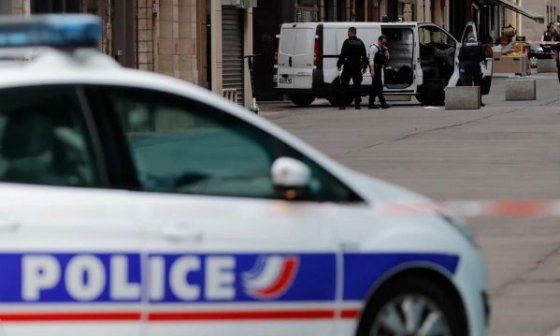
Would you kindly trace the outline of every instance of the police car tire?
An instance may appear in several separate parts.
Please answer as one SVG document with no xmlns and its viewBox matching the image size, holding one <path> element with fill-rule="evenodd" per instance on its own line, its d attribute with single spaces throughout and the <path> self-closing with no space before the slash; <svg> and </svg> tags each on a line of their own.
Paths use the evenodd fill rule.
<svg viewBox="0 0 560 336">
<path fill-rule="evenodd" d="M 315 99 L 315 96 L 307 94 L 293 94 L 289 96 L 291 102 L 300 107 L 307 107 L 312 104 Z"/>
<path fill-rule="evenodd" d="M 357 336 L 379 336 L 374 334 L 372 329 L 378 315 L 386 304 L 399 297 L 406 295 L 418 295 L 423 296 L 431 300 L 444 314 L 449 326 L 450 330 L 452 336 L 468 336 L 468 329 L 465 317 L 459 303 L 452 300 L 452 296 L 439 286 L 428 279 L 415 277 L 408 277 L 399 279 L 381 288 L 372 298 L 362 313 L 361 321 L 358 329 Z"/>
</svg>

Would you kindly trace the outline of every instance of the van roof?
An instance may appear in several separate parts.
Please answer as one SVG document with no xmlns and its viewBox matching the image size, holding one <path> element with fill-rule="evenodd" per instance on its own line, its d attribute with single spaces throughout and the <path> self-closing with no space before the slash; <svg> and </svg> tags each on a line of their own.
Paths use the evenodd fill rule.
<svg viewBox="0 0 560 336">
<path fill-rule="evenodd" d="M 404 26 L 408 27 L 411 26 L 417 26 L 419 22 L 390 22 L 386 23 L 384 22 L 293 22 L 291 23 L 286 23 L 282 24 L 282 28 L 315 28 L 320 24 L 326 27 L 339 28 L 354 27 L 359 28 L 375 26 L 379 25 L 388 26 L 397 26 L 401 27 Z"/>
</svg>

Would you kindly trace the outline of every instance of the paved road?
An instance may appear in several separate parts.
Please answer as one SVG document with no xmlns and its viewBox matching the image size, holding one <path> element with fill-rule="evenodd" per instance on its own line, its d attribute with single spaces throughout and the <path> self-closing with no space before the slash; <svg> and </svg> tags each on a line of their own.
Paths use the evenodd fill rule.
<svg viewBox="0 0 560 336">
<path fill-rule="evenodd" d="M 387 110 L 350 109 L 339 111 L 320 101 L 308 108 L 296 108 L 287 103 L 264 106 L 263 116 L 292 132 L 337 160 L 355 169 L 415 190 L 436 199 L 443 200 L 542 199 L 560 198 L 560 86 L 556 76 L 537 76 L 538 101 L 528 102 L 505 102 L 505 79 L 494 79 L 491 95 L 485 98 L 486 107 L 477 111 L 447 111 L 441 108 L 426 108 L 413 104 L 403 104 Z M 539 219 L 507 219 L 477 220 L 470 223 L 488 263 L 493 311 L 491 335 L 526 336 L 560 335 L 553 330 L 560 328 L 560 219 L 543 218 Z"/>
</svg>

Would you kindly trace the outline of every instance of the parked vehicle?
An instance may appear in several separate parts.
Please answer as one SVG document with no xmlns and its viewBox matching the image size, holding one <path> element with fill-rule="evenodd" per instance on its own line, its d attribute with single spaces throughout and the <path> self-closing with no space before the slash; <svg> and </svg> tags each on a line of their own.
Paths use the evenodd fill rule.
<svg viewBox="0 0 560 336">
<path fill-rule="evenodd" d="M 531 67 L 536 68 L 538 59 L 554 59 L 554 54 L 551 45 L 544 44 L 544 45 L 536 43 L 530 43 L 529 45 L 528 56 L 530 61 Z"/>
<path fill-rule="evenodd" d="M 486 336 L 489 316 L 486 273 L 482 256 L 468 228 L 457 219 L 429 206 L 425 213 L 383 213 L 383 205 L 430 204 L 426 198 L 342 166 L 263 118 L 192 84 L 159 74 L 123 68 L 110 57 L 96 51 L 101 25 L 99 18 L 81 15 L 15 19 L 16 25 L 0 21 L 0 43 L 49 46 L 21 67 L 0 69 L 0 307 L 0 334 L 7 336 L 125 335 L 130 336 L 182 335 L 353 336 L 415 335 Z"/>
<path fill-rule="evenodd" d="M 391 56 L 384 72 L 385 95 L 405 95 L 416 96 L 420 102 L 427 105 L 442 104 L 444 100 L 444 87 L 460 85 L 458 62 L 458 55 L 460 44 L 451 34 L 439 26 L 431 23 L 387 23 L 325 22 L 323 23 L 287 23 L 282 25 L 278 43 L 276 84 L 279 91 L 289 97 L 293 103 L 299 106 L 308 106 L 318 97 L 328 99 L 333 105 L 337 105 L 337 95 L 335 91 L 338 74 L 336 64 L 342 44 L 347 36 L 347 29 L 352 26 L 357 27 L 357 35 L 368 46 L 377 42 L 378 37 L 382 34 L 387 36 Z M 484 75 L 482 93 L 487 95 L 491 87 L 492 59 L 488 59 L 482 66 Z M 365 96 L 371 85 L 371 76 L 368 71 L 364 77 L 362 92 Z M 465 31 L 464 40 L 469 32 L 476 35 L 475 25 L 470 23 Z"/>
</svg>

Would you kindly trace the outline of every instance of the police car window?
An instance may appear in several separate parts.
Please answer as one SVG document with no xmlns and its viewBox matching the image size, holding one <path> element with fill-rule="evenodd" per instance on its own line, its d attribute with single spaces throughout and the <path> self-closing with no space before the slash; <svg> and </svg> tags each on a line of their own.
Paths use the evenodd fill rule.
<svg viewBox="0 0 560 336">
<path fill-rule="evenodd" d="M 123 125 L 141 186 L 145 191 L 224 196 L 266 198 L 270 199 L 279 198 L 272 182 L 270 169 L 274 161 L 280 157 L 287 156 L 299 159 L 310 167 L 313 174 L 310 199 L 320 201 L 346 201 L 355 199 L 355 194 L 322 168 L 268 134 L 240 119 L 207 106 L 170 95 L 142 90 L 113 88 L 108 93 L 114 108 L 119 115 Z"/>
<path fill-rule="evenodd" d="M 5 89 L 0 91 L 0 181 L 8 182 L 63 186 L 90 187 L 98 186 L 98 174 L 92 150 L 88 140 L 87 131 L 75 89 L 69 86 L 53 87 L 40 87 Z"/>
</svg>

